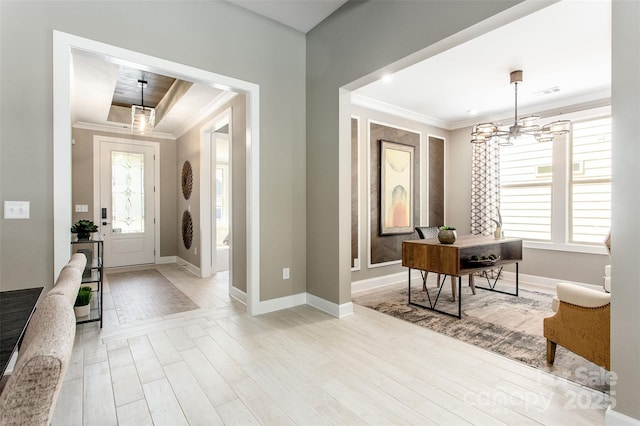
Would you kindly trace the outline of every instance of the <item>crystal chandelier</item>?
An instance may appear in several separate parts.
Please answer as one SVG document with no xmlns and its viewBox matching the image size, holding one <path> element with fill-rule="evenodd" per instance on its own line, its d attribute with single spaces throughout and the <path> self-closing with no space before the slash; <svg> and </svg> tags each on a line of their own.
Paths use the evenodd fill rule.
<svg viewBox="0 0 640 426">
<path fill-rule="evenodd" d="M 472 143 L 484 143 L 492 140 L 503 146 L 511 146 L 516 140 L 533 137 L 539 142 L 545 142 L 552 141 L 555 136 L 569 133 L 570 129 L 570 120 L 560 120 L 541 126 L 533 123 L 540 117 L 533 115 L 518 118 L 518 110 L 517 95 L 518 83 L 522 82 L 523 70 L 517 70 L 510 73 L 510 82 L 515 85 L 515 114 L 514 123 L 509 127 L 493 122 L 482 123 L 474 126 L 472 132 Z"/>
<path fill-rule="evenodd" d="M 141 90 L 141 105 L 132 105 L 132 120 L 131 129 L 132 133 L 143 134 L 151 132 L 155 124 L 155 109 L 153 108 L 144 106 L 144 90 L 147 86 L 148 82 L 141 78 L 138 82 L 138 86 Z"/>
</svg>

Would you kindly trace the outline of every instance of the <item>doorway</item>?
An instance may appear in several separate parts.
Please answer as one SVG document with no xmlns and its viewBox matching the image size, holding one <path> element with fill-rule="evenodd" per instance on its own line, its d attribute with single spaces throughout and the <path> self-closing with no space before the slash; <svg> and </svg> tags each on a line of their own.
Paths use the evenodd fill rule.
<svg viewBox="0 0 640 426">
<path fill-rule="evenodd" d="M 260 190 L 259 173 L 259 104 L 259 86 L 256 84 L 113 46 L 54 30 L 53 35 L 53 74 L 54 78 L 53 105 L 53 178 L 54 272 L 56 276 L 69 259 L 71 236 L 69 232 L 72 217 L 71 176 L 71 109 L 70 100 L 72 73 L 71 63 L 73 54 L 78 53 L 98 56 L 107 60 L 138 64 L 168 76 L 181 77 L 190 81 L 199 83 L 245 95 L 247 99 L 247 111 L 246 118 L 243 122 L 247 133 L 246 148 L 247 152 L 246 169 L 246 216 L 247 222 L 246 243 L 246 292 L 244 292 L 248 314 L 255 315 L 269 311 L 268 303 L 260 301 L 260 220 L 259 197 Z"/>
<path fill-rule="evenodd" d="M 105 267 L 120 267 L 155 263 L 157 235 L 156 226 L 160 224 L 156 217 L 160 191 L 158 180 L 159 148 L 157 143 L 113 138 L 102 136 L 94 136 L 94 152 L 100 154 L 93 158 L 98 167 L 94 167 L 94 205 L 100 207 L 95 209 L 95 223 L 99 224 L 101 234 L 104 240 L 104 256 L 103 263 Z"/>
</svg>

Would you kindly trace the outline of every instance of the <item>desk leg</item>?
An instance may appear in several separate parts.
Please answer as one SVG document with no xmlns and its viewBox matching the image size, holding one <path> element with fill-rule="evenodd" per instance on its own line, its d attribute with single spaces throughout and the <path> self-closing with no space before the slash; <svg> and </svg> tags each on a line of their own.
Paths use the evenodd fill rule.
<svg viewBox="0 0 640 426">
<path fill-rule="evenodd" d="M 456 301 L 457 294 L 456 293 L 456 281 L 455 279 L 456 277 L 452 275 L 451 277 L 450 275 L 452 294 L 452 301 Z"/>
<path fill-rule="evenodd" d="M 411 269 L 409 266 L 408 271 L 408 303 L 411 304 Z"/>
<path fill-rule="evenodd" d="M 519 264 L 520 263 L 516 262 L 516 296 L 518 296 L 519 292 Z"/>
<path fill-rule="evenodd" d="M 458 318 L 461 319 L 461 302 L 462 296 L 461 298 L 462 293 L 461 290 L 462 282 L 462 278 L 460 275 L 458 278 Z"/>
</svg>

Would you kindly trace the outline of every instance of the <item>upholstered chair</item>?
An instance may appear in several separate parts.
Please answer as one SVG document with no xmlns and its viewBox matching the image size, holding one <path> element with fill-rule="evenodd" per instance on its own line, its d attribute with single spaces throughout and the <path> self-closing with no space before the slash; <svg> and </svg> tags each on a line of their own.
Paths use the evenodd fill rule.
<svg viewBox="0 0 640 426">
<path fill-rule="evenodd" d="M 556 315 L 543 319 L 544 336 L 547 340 L 547 362 L 553 365 L 555 358 L 556 346 L 559 345 L 608 370 L 610 369 L 610 294 L 567 283 L 558 283 L 557 288 L 557 294 L 551 305 Z"/>
</svg>

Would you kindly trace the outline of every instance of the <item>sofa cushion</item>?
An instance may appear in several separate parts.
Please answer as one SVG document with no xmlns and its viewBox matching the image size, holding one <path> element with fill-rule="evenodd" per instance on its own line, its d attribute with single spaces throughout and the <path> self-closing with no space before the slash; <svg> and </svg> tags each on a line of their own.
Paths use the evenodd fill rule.
<svg viewBox="0 0 640 426">
<path fill-rule="evenodd" d="M 45 297 L 51 295 L 63 295 L 72 307 L 75 303 L 75 302 L 82 279 L 82 270 L 76 267 L 67 265 L 61 271 L 52 289 L 48 291 Z"/>
</svg>

